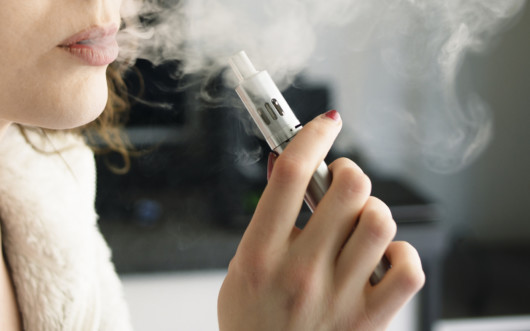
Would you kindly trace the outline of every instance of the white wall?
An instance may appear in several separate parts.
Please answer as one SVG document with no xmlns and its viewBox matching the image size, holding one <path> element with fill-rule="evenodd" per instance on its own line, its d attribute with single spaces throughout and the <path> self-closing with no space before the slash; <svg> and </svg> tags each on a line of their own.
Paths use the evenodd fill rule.
<svg viewBox="0 0 530 331">
<path fill-rule="evenodd" d="M 458 229 L 469 230 L 469 234 L 479 240 L 509 243 L 528 243 L 530 239 L 530 60 L 530 45 L 528 41 L 530 29 L 530 6 L 527 5 L 521 18 L 514 27 L 504 33 L 501 41 L 493 50 L 485 54 L 471 57 L 465 62 L 460 80 L 462 89 L 468 89 L 473 86 L 490 107 L 493 115 L 494 123 L 492 141 L 482 155 L 472 165 L 460 172 L 450 176 L 438 175 L 431 173 L 417 165 L 410 167 L 407 176 L 420 187 L 433 193 L 445 204 L 448 220 Z"/>
<path fill-rule="evenodd" d="M 444 213 L 444 223 L 455 232 L 463 232 L 466 236 L 483 241 L 526 242 L 530 239 L 530 117 L 530 44 L 528 40 L 530 29 L 530 7 L 528 3 L 512 26 L 500 34 L 499 41 L 486 52 L 467 56 L 456 80 L 459 96 L 473 91 L 479 95 L 490 109 L 493 117 L 493 136 L 486 148 L 471 164 L 456 173 L 446 174 L 437 173 L 428 167 L 418 150 L 419 144 L 407 130 L 407 118 L 397 118 L 391 113 L 380 109 L 372 116 L 365 110 L 369 104 L 406 107 L 411 103 L 425 102 L 425 90 L 420 86 L 406 86 L 380 66 L 381 49 L 373 48 L 352 52 L 342 45 L 352 38 L 350 30 L 323 30 L 312 64 L 306 75 L 312 79 L 328 81 L 333 89 L 336 107 L 346 120 L 346 127 L 341 146 L 351 145 L 361 150 L 371 165 L 381 173 L 401 176 L 409 180 L 414 186 L 432 196 L 441 203 Z"/>
</svg>

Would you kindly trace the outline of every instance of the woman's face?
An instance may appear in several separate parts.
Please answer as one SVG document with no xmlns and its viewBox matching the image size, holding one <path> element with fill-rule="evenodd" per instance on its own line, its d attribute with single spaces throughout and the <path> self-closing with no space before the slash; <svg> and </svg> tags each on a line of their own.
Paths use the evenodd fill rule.
<svg viewBox="0 0 530 331">
<path fill-rule="evenodd" d="M 47 128 L 64 129 L 82 125 L 96 118 L 104 108 L 107 99 L 106 68 L 117 56 L 117 45 L 115 41 L 115 35 L 119 26 L 121 0 L 0 0 L 0 123 L 13 122 Z"/>
</svg>

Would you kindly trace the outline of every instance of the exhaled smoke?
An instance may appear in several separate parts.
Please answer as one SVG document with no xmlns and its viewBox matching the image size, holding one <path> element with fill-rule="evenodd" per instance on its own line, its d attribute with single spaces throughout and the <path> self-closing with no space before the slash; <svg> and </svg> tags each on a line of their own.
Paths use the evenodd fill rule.
<svg viewBox="0 0 530 331">
<path fill-rule="evenodd" d="M 476 93 L 457 88 L 457 79 L 463 61 L 467 53 L 484 51 L 493 44 L 499 32 L 512 24 L 516 15 L 524 7 L 525 1 L 397 1 L 380 11 L 374 41 L 369 45 L 380 52 L 380 58 L 372 61 L 372 67 L 382 65 L 386 70 L 377 70 L 384 78 L 367 77 L 368 84 L 376 81 L 379 85 L 394 84 L 394 88 L 386 86 L 386 95 L 368 91 L 372 98 L 364 103 L 371 113 L 364 111 L 364 119 L 370 121 L 370 131 L 384 118 L 394 119 L 393 128 L 399 127 L 397 135 L 408 135 L 408 138 L 393 140 L 396 135 L 388 134 L 386 142 L 379 138 L 380 151 L 396 150 L 409 155 L 411 146 L 419 151 L 431 169 L 440 172 L 454 172 L 468 165 L 484 150 L 492 135 L 492 117 L 487 106 Z M 377 137 L 369 137 L 368 129 L 358 128 L 367 140 L 375 141 Z M 382 82 L 383 78 L 392 82 Z"/>
<path fill-rule="evenodd" d="M 500 31 L 510 24 L 525 4 L 524 0 L 499 1 L 495 0 L 325 0 L 277 0 L 261 1 L 239 0 L 124 0 L 122 13 L 127 26 L 119 35 L 122 59 L 146 58 L 156 64 L 169 60 L 177 60 L 182 62 L 180 75 L 198 72 L 216 74 L 226 66 L 228 57 L 241 50 L 245 50 L 258 68 L 266 68 L 280 86 L 285 86 L 306 67 L 317 45 L 319 32 L 324 28 L 331 36 L 335 28 L 349 30 L 347 40 L 338 40 L 334 52 L 377 50 L 379 61 L 395 79 L 394 83 L 409 86 L 411 90 L 421 90 L 422 99 L 407 104 L 378 106 L 369 100 L 365 102 L 366 108 L 374 110 L 369 116 L 375 123 L 364 123 L 374 129 L 386 118 L 399 118 L 409 126 L 403 126 L 418 142 L 424 155 L 437 171 L 455 171 L 468 163 L 477 156 L 489 140 L 492 126 L 487 106 L 476 95 L 464 96 L 467 100 L 461 103 L 456 87 L 457 74 L 466 53 L 484 51 Z M 378 114 L 377 109 L 386 109 Z"/>
<path fill-rule="evenodd" d="M 315 30 L 322 26 L 349 23 L 358 10 L 355 1 L 303 1 L 283 0 L 261 1 L 226 0 L 185 0 L 181 1 L 141 0 L 125 0 L 121 11 L 127 26 L 119 35 L 122 59 L 146 58 L 156 64 L 169 60 L 183 60 L 182 74 L 208 70 L 217 70 L 226 66 L 230 56 L 244 49 L 258 67 L 267 69 L 272 76 L 283 85 L 304 69 L 315 47 L 316 41 Z"/>
</svg>

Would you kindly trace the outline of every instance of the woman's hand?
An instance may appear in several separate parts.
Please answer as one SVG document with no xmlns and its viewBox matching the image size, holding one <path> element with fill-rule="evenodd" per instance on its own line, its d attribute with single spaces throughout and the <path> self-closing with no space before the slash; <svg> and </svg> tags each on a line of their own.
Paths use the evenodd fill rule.
<svg viewBox="0 0 530 331">
<path fill-rule="evenodd" d="M 405 242 L 392 242 L 397 227 L 388 208 L 382 201 L 370 196 L 371 186 L 369 179 L 356 164 L 347 159 L 339 159 L 329 166 L 333 180 L 330 188 L 303 230 L 296 228 L 295 223 L 302 204 L 305 191 L 311 176 L 325 156 L 341 128 L 340 115 L 332 111 L 315 118 L 302 129 L 275 162 L 266 188 L 229 268 L 219 296 L 218 308 L 219 324 L 222 331 L 253 330 L 301 330 L 384 330 L 399 309 L 423 286 L 424 276 L 416 249 Z M 393 266 L 376 286 L 370 286 L 369 277 L 385 253 Z"/>
</svg>

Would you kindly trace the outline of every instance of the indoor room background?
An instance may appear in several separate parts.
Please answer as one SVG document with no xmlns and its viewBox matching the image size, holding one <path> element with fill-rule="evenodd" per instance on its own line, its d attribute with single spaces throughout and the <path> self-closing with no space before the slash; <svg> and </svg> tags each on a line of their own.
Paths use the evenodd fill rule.
<svg viewBox="0 0 530 331">
<path fill-rule="evenodd" d="M 302 25 L 291 19 L 296 7 L 275 14 L 260 11 L 268 5 L 234 0 L 226 1 L 188 1 L 190 22 L 206 20 L 233 7 L 246 15 L 244 20 L 266 28 L 249 28 L 227 36 L 222 53 L 218 34 L 226 33 L 219 18 L 201 26 L 190 23 L 182 33 L 200 40 L 189 54 L 202 53 L 214 55 L 203 60 L 216 68 L 207 75 L 194 73 L 183 76 L 183 58 L 149 60 L 139 59 L 127 78 L 133 108 L 125 131 L 138 151 L 127 174 L 118 175 L 109 170 L 107 162 L 120 162 L 119 157 L 97 156 L 99 224 L 112 249 L 114 262 L 123 280 L 137 330 L 216 330 L 215 299 L 223 276 L 265 183 L 267 150 L 233 90 L 235 85 L 228 69 L 216 64 L 244 47 L 260 69 L 269 70 L 302 123 L 329 109 L 339 110 L 345 122 L 343 131 L 327 159 L 345 156 L 357 161 L 372 177 L 374 193 L 389 204 L 398 225 L 397 239 L 409 240 L 420 252 L 427 277 L 425 288 L 397 320 L 390 330 L 479 330 L 450 323 L 462 320 L 514 322 L 513 327 L 500 327 L 496 330 L 530 330 L 530 182 L 530 8 L 526 2 L 514 1 L 510 10 L 502 11 L 503 2 L 450 1 L 443 4 L 412 1 L 351 2 L 343 19 L 332 11 L 317 19 L 311 11 Z M 303 208 L 298 222 L 301 227 L 308 218 L 309 211 Z M 273 17 L 286 20 L 266 26 Z"/>
</svg>

